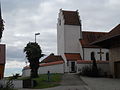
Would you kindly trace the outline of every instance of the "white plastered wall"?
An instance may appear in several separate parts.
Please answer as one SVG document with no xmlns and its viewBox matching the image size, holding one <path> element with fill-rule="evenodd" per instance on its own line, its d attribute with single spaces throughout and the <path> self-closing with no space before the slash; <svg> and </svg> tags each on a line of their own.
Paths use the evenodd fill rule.
<svg viewBox="0 0 120 90">
<path fill-rule="evenodd" d="M 64 31 L 65 29 L 64 34 L 65 39 L 64 37 L 65 41 L 64 44 L 65 42 L 65 48 L 64 46 L 65 52 L 66 53 L 80 53 L 80 51 L 82 48 L 80 50 L 80 44 L 79 39 L 81 38 L 80 34 L 81 36 L 80 32 L 81 34 L 80 30 L 80 26 L 70 25 L 64 25 Z"/>
<path fill-rule="evenodd" d="M 48 71 L 50 71 L 50 73 L 64 73 L 64 64 L 58 64 L 56 65 L 44 66 L 39 68 L 38 71 L 39 74 L 47 74 Z"/>
<path fill-rule="evenodd" d="M 38 72 L 38 74 L 47 74 L 48 71 L 50 71 L 50 73 L 64 73 L 64 62 L 63 64 L 59 64 L 47 66 L 39 67 Z M 30 76 L 30 73 L 31 69 L 25 69 L 24 71 L 23 69 L 22 76 L 22 77 L 26 77 Z"/>
<path fill-rule="evenodd" d="M 97 53 L 100 52 L 100 48 L 83 48 L 84 50 L 84 60 L 91 60 L 91 52 L 95 52 L 95 56 L 96 60 L 100 60 L 100 54 Z M 102 60 L 105 61 L 106 61 L 106 53 L 110 51 L 107 49 L 102 49 L 101 51 L 105 53 L 103 54 L 102 55 Z"/>
</svg>

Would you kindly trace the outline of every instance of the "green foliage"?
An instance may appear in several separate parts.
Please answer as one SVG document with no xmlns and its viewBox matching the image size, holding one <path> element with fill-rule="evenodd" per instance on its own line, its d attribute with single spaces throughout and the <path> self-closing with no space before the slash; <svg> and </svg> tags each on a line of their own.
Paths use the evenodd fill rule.
<svg viewBox="0 0 120 90">
<path fill-rule="evenodd" d="M 19 76 L 20 78 L 20 74 L 16 73 L 17 74 L 13 74 L 12 79 L 18 79 Z"/>
<path fill-rule="evenodd" d="M 98 70 L 96 61 L 94 52 L 92 52 L 91 55 L 91 60 L 93 60 L 92 65 L 92 76 L 94 77 L 98 76 Z"/>
<path fill-rule="evenodd" d="M 33 42 L 29 42 L 25 48 L 24 49 L 25 54 L 26 52 L 26 56 L 30 64 L 31 72 L 31 77 L 33 78 L 38 77 L 38 73 L 37 73 L 39 66 L 39 59 L 45 55 L 41 53 L 43 52 L 42 51 L 39 45 L 37 44 L 39 43 Z"/>
<path fill-rule="evenodd" d="M 18 89 L 6 88 L 0 88 L 0 90 L 16 90 Z"/>
<path fill-rule="evenodd" d="M 42 54 L 42 51 L 39 45 L 37 44 L 39 43 L 33 42 L 29 42 L 25 48 L 24 49 L 25 54 L 26 52 L 26 56 L 29 62 L 33 59 L 37 58 L 41 59 L 40 58 L 44 56 L 44 54 Z"/>
<path fill-rule="evenodd" d="M 82 69 L 81 75 L 86 76 L 92 76 L 92 68 L 88 66 L 84 66 Z"/>
<path fill-rule="evenodd" d="M 100 77 L 101 75 L 100 76 L 101 69 L 97 69 L 97 71 L 96 73 L 93 69 L 95 68 L 89 66 L 85 66 L 82 68 L 82 72 L 80 74 L 84 76 L 95 77 Z"/>
</svg>

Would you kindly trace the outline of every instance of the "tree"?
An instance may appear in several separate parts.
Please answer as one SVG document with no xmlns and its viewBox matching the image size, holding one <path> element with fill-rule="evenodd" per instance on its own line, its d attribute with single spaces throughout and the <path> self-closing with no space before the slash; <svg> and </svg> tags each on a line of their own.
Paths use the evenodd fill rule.
<svg viewBox="0 0 120 90">
<path fill-rule="evenodd" d="M 38 77 L 38 73 L 39 63 L 39 59 L 45 55 L 41 53 L 43 52 L 42 51 L 39 45 L 37 44 L 39 43 L 33 42 L 29 42 L 24 49 L 25 54 L 26 52 L 26 57 L 27 57 L 29 64 L 30 62 L 31 73 L 31 77 L 34 78 Z"/>
<path fill-rule="evenodd" d="M 93 76 L 98 76 L 98 70 L 96 61 L 95 56 L 93 51 L 91 54 L 91 60 L 93 60 L 92 66 L 92 70 Z"/>
</svg>

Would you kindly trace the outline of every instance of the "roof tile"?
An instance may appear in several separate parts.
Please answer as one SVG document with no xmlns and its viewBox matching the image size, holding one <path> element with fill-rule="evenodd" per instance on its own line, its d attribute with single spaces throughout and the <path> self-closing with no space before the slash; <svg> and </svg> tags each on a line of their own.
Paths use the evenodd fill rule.
<svg viewBox="0 0 120 90">
<path fill-rule="evenodd" d="M 79 25 L 80 26 L 81 25 L 78 13 L 78 11 L 68 11 L 62 10 L 65 22 L 66 25 Z"/>
<path fill-rule="evenodd" d="M 68 61 L 74 61 L 82 59 L 81 58 L 80 53 L 65 53 L 65 55 Z"/>
<path fill-rule="evenodd" d="M 81 43 L 83 47 L 89 48 L 87 47 L 92 48 L 97 48 L 99 46 L 91 45 L 89 44 L 97 40 L 101 37 L 103 37 L 103 36 L 108 34 L 109 33 L 101 32 L 89 32 L 83 31 L 82 33 L 83 39 L 80 40 Z"/>
</svg>

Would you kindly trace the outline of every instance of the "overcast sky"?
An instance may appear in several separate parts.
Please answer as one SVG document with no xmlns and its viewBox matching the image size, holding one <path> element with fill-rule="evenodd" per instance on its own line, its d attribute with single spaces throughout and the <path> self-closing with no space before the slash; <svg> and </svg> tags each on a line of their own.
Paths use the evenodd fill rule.
<svg viewBox="0 0 120 90">
<path fill-rule="evenodd" d="M 57 24 L 56 26 L 59 9 L 68 10 L 76 10 L 78 9 L 82 23 L 82 29 L 86 31 L 86 30 L 93 31 L 103 31 L 107 32 L 109 31 L 118 24 L 120 23 L 120 1 L 118 0 L 1 0 L 2 4 L 2 15 L 5 22 L 5 28 L 2 40 L 2 43 L 5 43 L 7 47 L 7 57 L 6 59 L 7 61 L 5 73 L 6 76 L 11 75 L 15 73 L 20 73 L 24 65 L 25 67 L 25 60 L 26 62 L 25 56 L 23 52 L 23 49 L 29 41 L 34 41 L 34 34 L 38 31 L 41 35 L 37 36 L 37 41 L 41 47 L 44 54 L 49 55 L 50 53 L 54 53 L 57 54 L 57 34 L 56 36 L 57 30 Z"/>
</svg>

